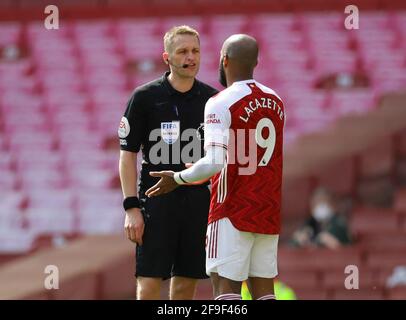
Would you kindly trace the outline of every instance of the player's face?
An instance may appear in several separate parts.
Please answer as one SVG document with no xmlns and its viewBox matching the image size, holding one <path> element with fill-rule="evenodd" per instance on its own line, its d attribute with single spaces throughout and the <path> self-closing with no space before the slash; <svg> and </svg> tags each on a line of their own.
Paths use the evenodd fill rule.
<svg viewBox="0 0 406 320">
<path fill-rule="evenodd" d="M 224 59 L 224 55 L 222 53 L 221 56 L 219 66 L 219 81 L 222 86 L 227 87 L 227 83 L 226 74 L 225 72 L 223 63 Z"/>
<path fill-rule="evenodd" d="M 169 55 L 170 65 L 171 71 L 178 76 L 184 78 L 194 78 L 197 74 L 199 70 L 200 64 L 200 47 L 199 42 L 196 36 L 190 35 L 176 35 L 173 41 L 172 49 Z M 181 67 L 185 64 L 189 66 L 186 68 Z"/>
</svg>

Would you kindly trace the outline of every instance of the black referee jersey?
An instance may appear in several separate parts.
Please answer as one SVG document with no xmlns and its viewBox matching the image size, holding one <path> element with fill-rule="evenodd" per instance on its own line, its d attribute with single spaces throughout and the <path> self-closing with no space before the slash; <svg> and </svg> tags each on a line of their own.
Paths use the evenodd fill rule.
<svg viewBox="0 0 406 320">
<path fill-rule="evenodd" d="M 159 179 L 149 176 L 149 172 L 165 170 L 179 171 L 185 169 L 185 162 L 195 162 L 204 156 L 203 144 L 204 136 L 204 110 L 207 100 L 219 91 L 196 79 L 190 91 L 182 93 L 174 89 L 167 79 L 170 72 L 166 72 L 162 77 L 136 88 L 129 101 L 118 131 L 121 150 L 136 152 L 142 151 L 143 158 L 140 185 L 140 189 L 144 191 L 155 183 Z"/>
</svg>

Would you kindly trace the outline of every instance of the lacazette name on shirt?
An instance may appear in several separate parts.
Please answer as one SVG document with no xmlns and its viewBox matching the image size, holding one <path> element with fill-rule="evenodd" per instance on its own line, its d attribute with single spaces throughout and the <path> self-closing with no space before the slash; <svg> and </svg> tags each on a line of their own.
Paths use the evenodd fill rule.
<svg viewBox="0 0 406 320">
<path fill-rule="evenodd" d="M 261 108 L 267 108 L 272 110 L 276 112 L 279 117 L 279 118 L 282 122 L 284 119 L 284 114 L 282 108 L 279 106 L 277 101 L 270 98 L 261 98 L 260 100 L 258 99 L 251 100 L 248 104 L 248 106 L 244 107 L 245 112 L 245 116 L 241 115 L 239 118 L 246 123 L 248 122 L 251 115 L 251 113 L 253 113 Z"/>
</svg>

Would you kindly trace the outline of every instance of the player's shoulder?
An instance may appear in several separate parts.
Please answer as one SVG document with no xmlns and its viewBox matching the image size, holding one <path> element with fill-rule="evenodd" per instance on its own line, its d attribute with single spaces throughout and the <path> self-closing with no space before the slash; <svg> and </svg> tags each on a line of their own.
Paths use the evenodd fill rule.
<svg viewBox="0 0 406 320">
<path fill-rule="evenodd" d="M 259 81 L 255 81 L 256 86 L 262 91 L 267 94 L 270 94 L 275 96 L 280 100 L 282 101 L 281 97 L 278 94 L 275 90 L 270 88 L 267 86 L 263 84 L 258 82 Z"/>
<path fill-rule="evenodd" d="M 221 91 L 210 99 L 209 98 L 208 105 L 213 106 L 220 106 L 224 108 L 229 108 L 236 103 L 252 92 L 248 86 L 236 86 L 232 85 Z"/>
</svg>

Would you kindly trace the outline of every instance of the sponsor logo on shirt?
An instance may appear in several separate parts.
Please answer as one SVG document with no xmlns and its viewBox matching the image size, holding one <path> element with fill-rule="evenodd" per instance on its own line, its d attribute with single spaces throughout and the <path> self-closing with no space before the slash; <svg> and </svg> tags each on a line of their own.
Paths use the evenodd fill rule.
<svg viewBox="0 0 406 320">
<path fill-rule="evenodd" d="M 220 124 L 221 122 L 219 118 L 217 118 L 217 115 L 213 113 L 214 114 L 208 114 L 206 118 L 206 124 Z"/>
</svg>

